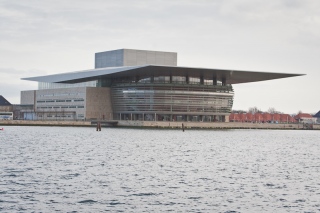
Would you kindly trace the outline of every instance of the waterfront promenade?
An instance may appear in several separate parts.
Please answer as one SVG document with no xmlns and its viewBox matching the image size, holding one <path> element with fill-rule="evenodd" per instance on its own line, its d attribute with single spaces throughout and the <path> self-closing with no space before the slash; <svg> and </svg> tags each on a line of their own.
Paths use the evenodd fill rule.
<svg viewBox="0 0 320 213">
<path fill-rule="evenodd" d="M 258 123 L 226 122 L 175 122 L 161 121 L 157 122 L 153 121 L 101 121 L 102 126 L 107 126 L 106 122 L 110 122 L 117 123 L 114 127 L 123 127 L 146 128 L 182 128 L 182 123 L 186 129 L 193 129 L 191 128 L 200 129 L 262 129 L 307 129 L 303 124 L 284 124 Z M 96 126 L 96 120 L 95 123 L 89 121 L 45 121 L 21 120 L 0 120 L 0 126 L 6 126 L 10 125 L 17 126 L 66 126 L 83 127 Z M 316 130 L 320 130 L 320 124 L 312 124 L 312 129 Z"/>
</svg>

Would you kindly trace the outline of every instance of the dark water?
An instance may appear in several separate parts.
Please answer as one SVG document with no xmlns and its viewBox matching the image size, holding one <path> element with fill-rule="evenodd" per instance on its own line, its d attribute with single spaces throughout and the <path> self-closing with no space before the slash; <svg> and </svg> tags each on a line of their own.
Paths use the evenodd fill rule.
<svg viewBox="0 0 320 213">
<path fill-rule="evenodd" d="M 0 131 L 0 211 L 5 212 L 52 212 L 56 211 L 67 212 L 99 212 L 103 211 L 118 212 L 163 212 L 167 211 L 178 212 L 320 212 L 320 131 L 232 130 L 228 131 L 190 130 L 183 132 L 179 130 L 102 129 L 100 133 L 91 128 L 49 127 L 4 127 L 5 131 Z"/>
</svg>

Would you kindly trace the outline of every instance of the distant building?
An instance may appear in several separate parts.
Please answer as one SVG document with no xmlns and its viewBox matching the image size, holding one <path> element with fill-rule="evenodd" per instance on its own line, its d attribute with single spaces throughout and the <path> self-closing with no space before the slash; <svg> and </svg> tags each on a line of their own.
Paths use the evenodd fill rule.
<svg viewBox="0 0 320 213">
<path fill-rule="evenodd" d="M 13 119 L 20 120 L 33 120 L 35 119 L 34 106 L 33 104 L 14 104 L 13 107 Z"/>
<path fill-rule="evenodd" d="M 13 105 L 1 95 L 0 96 L 0 120 L 9 120 L 13 119 L 13 112 L 12 114 L 13 109 Z"/>
<path fill-rule="evenodd" d="M 304 123 L 313 124 L 317 122 L 317 118 L 313 117 L 309 114 L 305 113 L 300 113 L 295 116 L 294 117 L 295 120 L 300 123 Z"/>
<path fill-rule="evenodd" d="M 274 73 L 204 68 L 181 67 L 177 65 L 177 52 L 167 52 L 125 49 L 95 53 L 95 69 L 44 76 L 25 78 L 23 80 L 38 81 L 38 90 L 26 91 L 21 91 L 21 104 L 34 104 L 34 118 L 48 120 L 67 119 L 65 120 L 86 119 L 140 120 L 145 121 L 179 121 L 228 122 L 232 107 L 234 93 L 232 84 L 246 83 L 297 76 L 301 74 Z"/>
<path fill-rule="evenodd" d="M 254 113 L 256 114 L 248 113 L 231 113 L 230 116 L 230 121 L 233 122 L 245 122 L 264 123 L 294 123 L 296 122 L 294 118 L 291 116 L 287 114 L 283 114 L 273 113 L 275 114 L 267 113 Z"/>
<path fill-rule="evenodd" d="M 0 96 L 0 112 L 12 112 L 12 104 L 1 95 Z"/>
</svg>

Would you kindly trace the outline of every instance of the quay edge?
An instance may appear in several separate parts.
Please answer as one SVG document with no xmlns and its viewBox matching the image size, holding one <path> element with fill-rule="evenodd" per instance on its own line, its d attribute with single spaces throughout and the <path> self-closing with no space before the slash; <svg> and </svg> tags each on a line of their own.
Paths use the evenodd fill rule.
<svg viewBox="0 0 320 213">
<path fill-rule="evenodd" d="M 231 122 L 227 123 L 223 122 L 217 122 L 213 123 L 205 122 L 175 122 L 161 121 L 157 122 L 153 121 L 116 121 L 100 121 L 103 127 L 115 127 L 146 128 L 155 128 L 176 129 L 182 128 L 182 123 L 186 129 L 289 129 L 294 130 L 303 129 L 307 129 L 320 130 L 320 124 L 313 124 L 312 128 L 303 124 L 281 124 L 259 123 L 251 123 Z M 97 121 L 46 121 L 20 120 L 0 120 L 0 126 L 60 126 L 83 127 L 89 127 L 96 126 Z M 113 124 L 108 126 L 108 122 Z"/>
</svg>

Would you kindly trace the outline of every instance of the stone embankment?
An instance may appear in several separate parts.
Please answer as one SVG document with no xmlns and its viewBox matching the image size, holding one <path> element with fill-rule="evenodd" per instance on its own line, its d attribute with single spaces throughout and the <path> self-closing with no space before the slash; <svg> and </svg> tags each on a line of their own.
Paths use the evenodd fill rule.
<svg viewBox="0 0 320 213">
<path fill-rule="evenodd" d="M 213 123 L 213 122 L 209 123 L 205 122 L 165 122 L 161 121 L 162 122 L 146 121 L 118 121 L 118 126 L 135 127 L 142 127 L 165 128 L 182 128 L 182 123 L 183 123 L 186 129 L 190 128 L 195 129 L 199 128 L 210 129 L 306 129 L 306 126 L 302 124 L 282 124 L 260 123 L 253 123 L 231 122 L 217 122 Z M 313 125 L 313 129 L 317 129 L 320 130 L 320 125 Z"/>
<path fill-rule="evenodd" d="M 91 126 L 91 122 L 89 121 L 50 121 L 32 120 L 0 120 L 0 125 L 5 125 L 24 126 Z"/>
<path fill-rule="evenodd" d="M 227 123 L 217 122 L 213 123 L 201 122 L 171 122 L 163 121 L 159 122 L 151 121 L 109 121 L 116 123 L 114 127 L 122 127 L 145 128 L 182 128 L 183 123 L 185 129 L 310 129 L 310 126 L 306 127 L 306 125 L 300 124 L 280 124 L 258 123 L 251 123 L 231 122 Z M 0 126 L 14 125 L 15 126 L 66 126 L 83 127 L 96 126 L 97 121 L 92 122 L 90 121 L 41 121 L 19 120 L 0 120 Z M 316 130 L 320 130 L 320 124 L 312 124 L 312 129 Z M 101 121 L 101 126 L 106 126 L 105 121 Z"/>
</svg>

